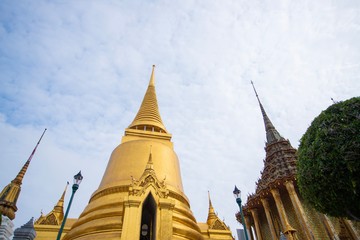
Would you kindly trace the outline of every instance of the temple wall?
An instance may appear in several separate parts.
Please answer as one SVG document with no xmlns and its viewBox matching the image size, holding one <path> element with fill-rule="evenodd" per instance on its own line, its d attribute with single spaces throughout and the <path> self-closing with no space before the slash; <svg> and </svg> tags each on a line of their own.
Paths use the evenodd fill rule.
<svg viewBox="0 0 360 240">
<path fill-rule="evenodd" d="M 316 211 L 311 207 L 306 204 L 302 201 L 304 210 L 306 214 L 313 234 L 315 239 L 321 239 L 328 240 L 333 239 L 329 237 L 328 231 L 326 228 L 325 219 L 321 214 Z"/>
</svg>

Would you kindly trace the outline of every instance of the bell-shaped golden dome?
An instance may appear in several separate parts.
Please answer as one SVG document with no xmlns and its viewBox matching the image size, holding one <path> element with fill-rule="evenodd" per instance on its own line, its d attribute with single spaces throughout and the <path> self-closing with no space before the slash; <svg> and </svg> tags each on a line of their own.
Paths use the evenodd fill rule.
<svg viewBox="0 0 360 240">
<path fill-rule="evenodd" d="M 176 154 L 171 147 L 163 143 L 152 140 L 144 139 L 140 139 L 121 143 L 112 153 L 110 159 L 98 191 L 108 188 L 120 185 L 129 185 L 133 179 L 139 179 L 141 176 L 146 166 L 150 152 L 151 150 L 154 169 L 158 178 L 162 179 L 166 179 L 166 183 L 170 187 L 182 192 L 183 192 L 182 182 L 180 172 L 179 162 Z"/>
<path fill-rule="evenodd" d="M 186 239 L 190 240 L 203 239 L 195 219 L 190 209 L 189 202 L 183 191 L 179 162 L 171 141 L 171 136 L 166 130 L 159 113 L 154 84 L 154 67 L 148 87 L 139 111 L 131 125 L 126 130 L 121 144 L 115 148 L 111 156 L 99 187 L 91 197 L 89 203 L 69 232 L 63 239 L 68 240 L 112 239 L 137 240 L 143 235 L 147 239 Z"/>
</svg>

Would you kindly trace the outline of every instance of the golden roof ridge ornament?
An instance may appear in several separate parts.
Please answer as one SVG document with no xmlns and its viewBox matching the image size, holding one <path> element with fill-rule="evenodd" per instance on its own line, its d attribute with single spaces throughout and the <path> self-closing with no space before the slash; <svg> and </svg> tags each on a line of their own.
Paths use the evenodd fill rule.
<svg viewBox="0 0 360 240">
<path fill-rule="evenodd" d="M 251 81 L 252 86 L 259 104 L 262 114 L 266 132 L 267 145 L 268 144 L 275 142 L 275 141 L 284 140 L 284 139 L 279 133 L 274 126 L 267 115 L 263 106 L 260 100 L 254 85 L 253 81 Z"/>
<path fill-rule="evenodd" d="M 13 220 L 15 217 L 15 213 L 17 209 L 16 203 L 20 193 L 22 181 L 25 175 L 29 165 L 47 129 L 45 127 L 45 129 L 42 134 L 35 147 L 29 157 L 15 178 L 1 191 L 0 196 L 0 214 L 3 215 L 7 216 L 9 219 Z"/>
<path fill-rule="evenodd" d="M 138 112 L 133 121 L 128 128 L 133 129 L 153 132 L 168 133 L 163 123 L 160 115 L 155 88 L 155 77 L 154 73 L 155 69 L 155 65 L 153 65 L 152 71 L 150 79 L 147 90 L 144 97 Z"/>
</svg>

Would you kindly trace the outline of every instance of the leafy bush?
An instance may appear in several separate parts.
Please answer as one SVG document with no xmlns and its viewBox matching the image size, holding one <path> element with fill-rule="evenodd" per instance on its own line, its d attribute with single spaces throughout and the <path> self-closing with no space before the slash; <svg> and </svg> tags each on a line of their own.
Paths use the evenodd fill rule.
<svg viewBox="0 0 360 240">
<path fill-rule="evenodd" d="M 317 210 L 328 215 L 338 217 L 346 217 L 350 219 L 360 221 L 360 97 L 356 97 L 345 101 L 334 104 L 324 111 L 317 117 L 313 121 L 301 139 L 298 151 L 297 176 L 299 189 L 302 196 L 305 200 Z"/>
</svg>

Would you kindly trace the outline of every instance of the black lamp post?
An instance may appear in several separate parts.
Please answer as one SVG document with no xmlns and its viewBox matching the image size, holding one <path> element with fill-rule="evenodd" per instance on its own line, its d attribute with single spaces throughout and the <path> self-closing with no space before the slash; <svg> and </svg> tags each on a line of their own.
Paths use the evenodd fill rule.
<svg viewBox="0 0 360 240">
<path fill-rule="evenodd" d="M 60 228 L 57 236 L 57 240 L 60 240 L 63 230 L 64 226 L 66 222 L 67 218 L 72 202 L 73 198 L 75 193 L 79 187 L 79 185 L 81 182 L 83 178 L 82 174 L 81 176 L 81 171 L 79 171 L 79 173 L 74 176 L 73 184 L 72 189 L 72 193 L 67 209 L 64 217 Z"/>
<path fill-rule="evenodd" d="M 235 184 L 235 188 L 233 192 L 234 196 L 236 199 L 236 201 L 240 209 L 240 213 L 242 221 L 242 223 L 244 230 L 245 238 L 246 240 L 250 239 L 248 237 L 246 225 L 244 218 L 242 207 L 241 194 L 241 192 L 236 186 Z"/>
</svg>

